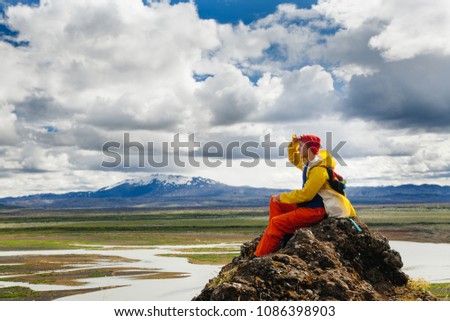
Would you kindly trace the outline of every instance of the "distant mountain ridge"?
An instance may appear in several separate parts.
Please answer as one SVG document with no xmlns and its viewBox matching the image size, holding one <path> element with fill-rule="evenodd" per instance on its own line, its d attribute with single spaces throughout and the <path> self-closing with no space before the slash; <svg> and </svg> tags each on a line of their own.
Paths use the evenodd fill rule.
<svg viewBox="0 0 450 321">
<path fill-rule="evenodd" d="M 220 187 L 225 187 L 226 185 L 213 180 L 200 177 L 189 177 L 177 175 L 173 175 L 153 174 L 153 175 L 145 177 L 133 179 L 128 179 L 110 186 L 102 188 L 95 192 L 95 197 L 137 197 L 149 194 L 153 196 L 166 196 L 176 194 L 190 194 L 198 189 L 220 189 Z"/>
<path fill-rule="evenodd" d="M 0 199 L 0 204 L 7 206 L 14 206 L 48 208 L 92 208 L 143 207 L 162 208 L 173 207 L 179 208 L 184 207 L 262 206 L 267 203 L 267 198 L 281 190 L 242 186 L 231 186 L 209 179 L 201 177 L 190 177 L 175 175 L 154 174 L 146 177 L 134 179 L 129 179 L 110 186 L 104 187 L 94 192 L 73 192 L 62 194 L 39 194 L 20 197 L 11 197 Z"/>
<path fill-rule="evenodd" d="M 450 203 L 450 186 L 444 186 L 428 184 L 417 185 L 409 184 L 396 186 L 363 187 L 351 187 L 347 189 L 347 194 L 353 204 L 385 204 L 430 203 Z"/>
<path fill-rule="evenodd" d="M 173 208 L 192 207 L 223 207 L 246 206 L 266 206 L 271 195 L 285 192 L 285 190 L 244 186 L 230 186 L 217 181 L 201 177 L 189 177 L 178 175 L 153 174 L 142 178 L 128 179 L 113 185 L 104 187 L 96 191 L 86 192 L 73 192 L 62 194 L 39 194 L 20 197 L 9 197 L 0 199 L 0 205 L 6 207 L 14 206 L 40 208 L 106 208 L 129 207 Z M 381 204 L 404 203 L 450 203 L 450 186 L 428 185 L 402 185 L 400 186 L 372 187 L 351 187 L 347 189 L 347 195 L 353 204 Z"/>
</svg>

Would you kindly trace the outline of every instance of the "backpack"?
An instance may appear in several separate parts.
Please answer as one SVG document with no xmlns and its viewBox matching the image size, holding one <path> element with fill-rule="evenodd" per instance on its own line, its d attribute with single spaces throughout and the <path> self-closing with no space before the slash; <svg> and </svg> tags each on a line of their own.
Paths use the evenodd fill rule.
<svg viewBox="0 0 450 321">
<path fill-rule="evenodd" d="M 342 176 L 338 174 L 330 167 L 326 167 L 328 175 L 328 182 L 332 189 L 344 196 L 345 196 L 346 181 Z"/>
</svg>

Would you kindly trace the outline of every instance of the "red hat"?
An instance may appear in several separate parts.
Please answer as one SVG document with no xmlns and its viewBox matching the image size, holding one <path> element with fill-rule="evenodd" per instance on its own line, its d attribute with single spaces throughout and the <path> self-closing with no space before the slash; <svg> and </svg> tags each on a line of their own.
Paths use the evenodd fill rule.
<svg viewBox="0 0 450 321">
<path fill-rule="evenodd" d="M 321 145 L 320 144 L 320 138 L 314 135 L 304 135 L 300 136 L 300 141 L 304 142 L 309 149 L 315 154 L 317 154 L 319 151 Z"/>
</svg>

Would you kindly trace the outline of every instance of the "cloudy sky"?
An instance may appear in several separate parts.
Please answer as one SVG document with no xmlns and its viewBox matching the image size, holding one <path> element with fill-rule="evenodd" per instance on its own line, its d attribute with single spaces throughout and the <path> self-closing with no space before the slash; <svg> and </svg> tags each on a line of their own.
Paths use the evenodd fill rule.
<svg viewBox="0 0 450 321">
<path fill-rule="evenodd" d="M 155 172 L 212 178 L 228 184 L 294 188 L 301 184 L 301 172 L 288 166 L 277 148 L 294 134 L 311 133 L 320 136 L 324 146 L 334 150 L 343 161 L 336 170 L 346 176 L 351 185 L 449 184 L 450 170 L 450 3 L 446 0 L 434 0 L 432 6 L 428 0 L 367 0 L 271 1 L 229 0 L 207 1 L 75 0 L 0 1 L 0 196 L 24 195 L 33 193 L 93 190 L 128 178 L 144 176 Z M 131 148 L 130 166 L 124 166 L 124 135 L 150 149 L 148 143 L 152 144 L 152 160 L 163 160 L 164 143 L 168 144 L 168 167 L 150 166 L 145 155 L 145 168 L 140 167 L 136 148 Z M 198 162 L 181 167 L 174 163 L 175 156 L 187 159 L 187 148 L 180 149 L 181 156 L 174 155 L 170 147 L 176 134 L 184 142 L 193 134 L 201 146 L 190 157 Z M 208 161 L 221 161 L 217 167 L 209 166 L 202 157 L 203 147 L 209 144 L 211 153 L 231 145 L 249 143 L 247 152 L 237 149 Z M 262 154 L 261 143 L 268 134 L 276 146 L 271 151 L 271 166 L 263 158 L 249 166 L 251 155 Z M 106 142 L 117 142 L 122 146 L 113 150 L 121 155 L 121 164 L 113 169 L 101 165 L 114 159 L 101 151 Z"/>
</svg>

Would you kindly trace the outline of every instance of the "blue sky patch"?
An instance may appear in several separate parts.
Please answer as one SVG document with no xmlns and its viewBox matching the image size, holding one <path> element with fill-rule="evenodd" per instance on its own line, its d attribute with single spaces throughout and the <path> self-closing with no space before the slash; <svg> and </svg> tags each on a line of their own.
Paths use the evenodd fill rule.
<svg viewBox="0 0 450 321">
<path fill-rule="evenodd" d="M 58 132 L 58 131 L 57 127 L 49 125 L 45 126 L 43 126 L 43 130 L 44 129 L 49 133 L 54 133 Z"/>
<path fill-rule="evenodd" d="M 211 74 L 194 74 L 193 77 L 196 82 L 202 82 L 211 77 L 213 77 L 213 75 Z"/>
<path fill-rule="evenodd" d="M 39 5 L 40 1 L 38 0 L 3 0 L 1 1 L 0 2 L 0 12 L 4 13 L 4 10 L 7 6 L 20 4 L 29 5 Z"/>
<path fill-rule="evenodd" d="M 16 47 L 23 46 L 28 46 L 30 42 L 24 41 L 15 41 L 14 38 L 18 37 L 18 32 L 9 28 L 9 26 L 0 23 L 0 40 L 10 44 Z M 38 0 L 5 0 L 0 2 L 0 17 L 5 18 L 6 8 L 9 6 L 20 4 L 29 5 L 39 5 L 40 1 Z"/>
<path fill-rule="evenodd" d="M 312 4 L 316 4 L 317 0 L 286 0 L 282 1 L 270 0 L 196 0 L 195 2 L 198 8 L 199 16 L 203 19 L 213 19 L 221 23 L 229 23 L 236 24 L 240 21 L 246 24 L 249 24 L 270 14 L 275 12 L 278 5 L 285 3 L 295 4 L 298 8 L 310 8 Z M 183 2 L 189 2 L 189 0 L 171 0 L 172 4 Z"/>
</svg>

